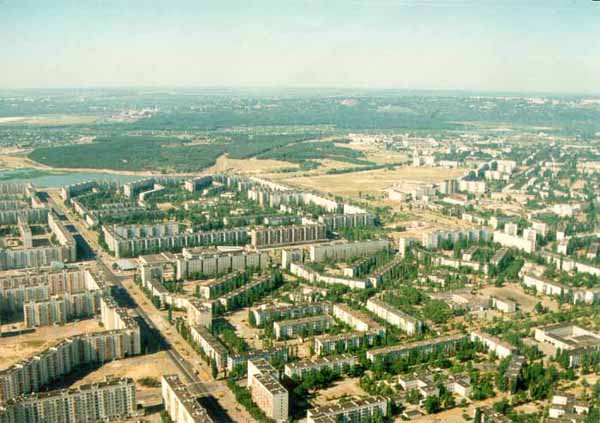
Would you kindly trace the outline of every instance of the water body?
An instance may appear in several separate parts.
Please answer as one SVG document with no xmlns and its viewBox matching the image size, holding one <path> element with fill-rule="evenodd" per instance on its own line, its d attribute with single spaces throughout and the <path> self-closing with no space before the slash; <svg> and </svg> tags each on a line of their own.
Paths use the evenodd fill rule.
<svg viewBox="0 0 600 423">
<path fill-rule="evenodd" d="M 49 171 L 25 168 L 23 169 L 16 169 L 0 170 L 0 182 L 32 182 L 36 187 L 47 188 L 54 188 L 90 180 L 102 180 L 115 181 L 123 183 L 144 178 L 141 176 L 137 176 L 96 172 L 67 172 Z"/>
</svg>

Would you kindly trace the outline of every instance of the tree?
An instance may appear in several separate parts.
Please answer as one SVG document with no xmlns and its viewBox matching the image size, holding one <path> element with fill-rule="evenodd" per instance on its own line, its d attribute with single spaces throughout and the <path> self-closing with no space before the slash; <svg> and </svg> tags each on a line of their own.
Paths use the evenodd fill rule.
<svg viewBox="0 0 600 423">
<path fill-rule="evenodd" d="M 439 397 L 433 395 L 426 398 L 424 406 L 428 414 L 434 414 L 440 411 L 441 410 L 441 406 Z"/>
<path fill-rule="evenodd" d="M 211 359 L 210 365 L 211 367 L 211 374 L 214 380 L 215 378 L 216 380 L 218 373 L 218 371 L 216 363 L 214 359 Z"/>
<path fill-rule="evenodd" d="M 173 323 L 173 316 L 172 309 L 172 305 L 169 305 L 168 312 L 168 321 L 171 323 Z"/>
</svg>

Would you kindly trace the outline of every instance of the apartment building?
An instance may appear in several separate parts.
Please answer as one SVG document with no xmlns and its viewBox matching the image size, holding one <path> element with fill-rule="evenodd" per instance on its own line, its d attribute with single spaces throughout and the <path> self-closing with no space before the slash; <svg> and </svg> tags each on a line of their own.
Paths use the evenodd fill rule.
<svg viewBox="0 0 600 423">
<path fill-rule="evenodd" d="M 139 225 L 103 225 L 102 230 L 104 238 L 109 250 L 117 258 L 142 254 L 150 252 L 170 251 L 187 247 L 222 245 L 242 245 L 247 241 L 248 235 L 245 229 L 239 228 L 209 231 L 200 231 L 196 232 L 182 231 L 177 223 L 167 224 Z"/>
<path fill-rule="evenodd" d="M 0 248 L 0 270 L 15 269 L 31 267 L 42 267 L 51 265 L 53 261 L 63 263 L 76 261 L 77 257 L 77 250 L 75 241 L 73 237 L 58 218 L 52 213 L 46 213 L 48 227 L 59 245 L 54 245 L 38 247 Z M 0 211 L 1 214 L 7 211 Z"/>
<path fill-rule="evenodd" d="M 163 375 L 161 379 L 161 387 L 163 403 L 166 411 L 170 419 L 175 423 L 216 423 L 209 415 L 207 411 L 203 408 L 189 389 L 180 379 L 178 375 Z"/>
<path fill-rule="evenodd" d="M 365 313 L 351 308 L 347 304 L 339 303 L 333 305 L 333 316 L 354 329 L 361 332 L 376 332 L 381 336 L 385 335 L 385 327 L 375 321 Z"/>
<path fill-rule="evenodd" d="M 90 292 L 92 291 L 75 294 L 66 294 L 63 296 L 53 296 L 46 300 L 29 301 L 23 304 L 23 309 L 25 326 L 29 328 L 34 327 L 58 324 L 63 324 L 74 319 L 90 317 L 96 314 L 100 309 L 100 291 Z"/>
<path fill-rule="evenodd" d="M 339 400 L 337 403 L 314 408 L 307 411 L 306 423 L 335 423 L 341 421 L 360 422 L 372 419 L 379 415 L 385 418 L 388 414 L 388 399 L 381 396 L 372 396 L 360 398 L 347 398 Z"/>
<path fill-rule="evenodd" d="M 381 251 L 390 249 L 390 242 L 386 239 L 381 240 L 351 241 L 337 241 L 325 244 L 315 245 L 310 246 L 309 256 L 311 262 L 334 261 L 341 261 L 356 257 L 371 255 Z"/>
<path fill-rule="evenodd" d="M 192 339 L 200 348 L 209 359 L 214 362 L 218 370 L 220 371 L 225 369 L 227 365 L 228 352 L 226 347 L 222 344 L 220 340 L 216 337 L 206 328 L 202 326 L 197 325 L 190 327 L 190 334 Z"/>
<path fill-rule="evenodd" d="M 243 365 L 247 365 L 247 362 L 262 359 L 269 361 L 275 359 L 286 361 L 288 360 L 288 351 L 287 347 L 274 347 L 267 350 L 256 350 L 241 354 L 229 355 L 227 359 L 227 370 L 231 371 L 238 366 Z"/>
<path fill-rule="evenodd" d="M 292 244 L 326 240 L 326 226 L 323 224 L 308 224 L 306 225 L 298 225 L 274 227 L 266 227 L 253 229 L 250 233 L 251 245 L 255 248 L 261 248 Z"/>
<path fill-rule="evenodd" d="M 237 252 L 224 252 L 195 248 L 184 248 L 181 254 L 176 256 L 177 276 L 178 279 L 184 279 L 195 278 L 199 276 L 204 276 L 213 277 L 236 271 L 242 271 L 249 268 L 260 269 L 267 268 L 271 263 L 270 257 L 266 253 L 241 251 Z"/>
<path fill-rule="evenodd" d="M 304 279 L 310 283 L 318 282 L 330 285 L 339 284 L 346 286 L 352 289 L 365 289 L 371 287 L 371 282 L 366 279 L 358 279 L 328 275 L 320 273 L 300 263 L 291 263 L 289 267 L 290 273 Z"/>
<path fill-rule="evenodd" d="M 210 329 L 212 325 L 212 308 L 208 305 L 204 303 L 200 300 L 195 298 L 185 298 L 185 301 L 184 301 L 187 314 L 187 319 L 188 325 L 193 326 L 199 325 L 204 327 Z"/>
<path fill-rule="evenodd" d="M 326 226 L 327 229 L 333 231 L 345 228 L 349 228 L 371 226 L 375 223 L 375 215 L 368 213 L 354 213 L 352 214 L 328 214 L 319 216 L 318 221 Z"/>
<path fill-rule="evenodd" d="M 104 382 L 83 385 L 76 388 L 58 390 L 21 396 L 8 401 L 0 407 L 0 423 L 32 423 L 55 422 L 83 423 L 105 421 L 119 421 L 136 416 L 137 410 L 135 381 L 129 378 L 112 378 L 108 377 Z"/>
<path fill-rule="evenodd" d="M 470 340 L 473 342 L 479 342 L 486 346 L 487 350 L 494 352 L 496 356 L 502 359 L 512 355 L 516 353 L 516 348 L 507 342 L 500 339 L 491 335 L 485 333 L 481 331 L 474 331 L 470 333 Z"/>
<path fill-rule="evenodd" d="M 367 302 L 367 309 L 382 319 L 394 326 L 398 327 L 409 335 L 415 335 L 422 332 L 423 322 L 409 315 L 377 298 L 370 298 Z"/>
<path fill-rule="evenodd" d="M 213 176 L 199 176 L 201 177 L 192 178 L 184 181 L 184 188 L 188 191 L 193 193 L 201 190 L 211 185 L 213 181 Z"/>
<path fill-rule="evenodd" d="M 474 242 L 481 240 L 485 241 L 489 239 L 490 235 L 488 230 L 485 228 L 478 228 L 476 229 L 471 229 L 447 231 L 440 230 L 424 233 L 423 233 L 421 242 L 424 247 L 430 249 L 438 249 L 442 243 L 448 241 L 455 242 L 463 239 Z"/>
<path fill-rule="evenodd" d="M 374 345 L 379 335 L 379 333 L 375 331 L 367 332 L 357 332 L 347 332 L 336 335 L 322 335 L 314 338 L 313 346 L 316 354 L 319 355 L 323 355 L 333 353 L 340 353 L 349 351 L 360 348 L 364 345 L 370 346 Z"/>
<path fill-rule="evenodd" d="M 466 335 L 451 335 L 406 344 L 387 347 L 378 348 L 367 351 L 367 359 L 373 362 L 380 357 L 384 359 L 393 359 L 399 357 L 403 357 L 407 356 L 413 352 L 418 352 L 426 354 L 441 351 L 445 352 L 449 354 L 454 352 L 458 346 L 469 340 Z"/>
<path fill-rule="evenodd" d="M 307 374 L 313 372 L 318 372 L 326 368 L 334 372 L 341 374 L 348 370 L 359 363 L 359 360 L 354 356 L 345 354 L 343 355 L 328 357 L 322 357 L 312 360 L 304 360 L 286 364 L 284 368 L 284 373 L 287 377 L 292 378 L 296 377 L 301 379 Z"/>
<path fill-rule="evenodd" d="M 507 226 L 510 230 L 510 225 L 506 225 L 505 231 L 494 231 L 493 236 L 493 241 L 500 244 L 505 247 L 514 248 L 524 251 L 527 253 L 533 253 L 536 249 L 536 245 L 535 230 L 525 230 L 522 237 L 515 234 L 511 234 L 507 232 Z"/>
<path fill-rule="evenodd" d="M 198 288 L 201 296 L 206 299 L 213 299 L 219 297 L 240 287 L 247 283 L 248 276 L 244 273 L 240 272 L 235 272 L 235 273 L 219 278 L 213 280 L 203 281 L 198 284 Z"/>
<path fill-rule="evenodd" d="M 252 399 L 265 414 L 269 418 L 279 423 L 288 422 L 289 396 L 288 392 L 279 381 L 279 376 L 277 370 L 267 361 L 262 359 L 248 361 L 248 369 L 247 386 L 251 394 Z"/>
<path fill-rule="evenodd" d="M 311 334 L 321 333 L 329 329 L 333 324 L 333 319 L 327 315 L 319 315 L 315 316 L 307 317 L 297 319 L 284 320 L 273 323 L 273 328 L 276 339 L 284 339 L 294 337 L 305 336 Z"/>
<path fill-rule="evenodd" d="M 269 323 L 280 320 L 287 320 L 294 319 L 321 314 L 327 314 L 331 312 L 331 304 L 327 302 L 313 302 L 300 304 L 271 307 L 265 305 L 252 309 L 251 312 L 253 314 L 255 325 L 261 327 Z"/>
<path fill-rule="evenodd" d="M 229 309 L 240 301 L 244 297 L 253 292 L 259 291 L 263 289 L 268 286 L 272 283 L 271 277 L 267 276 L 254 281 L 248 283 L 222 296 L 217 300 L 227 309 Z"/>
</svg>

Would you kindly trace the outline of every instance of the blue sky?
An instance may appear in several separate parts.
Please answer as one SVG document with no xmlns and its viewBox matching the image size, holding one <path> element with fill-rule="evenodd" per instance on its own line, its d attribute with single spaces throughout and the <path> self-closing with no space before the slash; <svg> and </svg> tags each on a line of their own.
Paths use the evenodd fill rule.
<svg viewBox="0 0 600 423">
<path fill-rule="evenodd" d="M 414 89 L 447 89 L 600 93 L 600 3 L 587 0 L 229 0 L 208 1 L 108 0 L 50 1 L 0 0 L 0 88 L 142 86 L 315 86 Z"/>
</svg>

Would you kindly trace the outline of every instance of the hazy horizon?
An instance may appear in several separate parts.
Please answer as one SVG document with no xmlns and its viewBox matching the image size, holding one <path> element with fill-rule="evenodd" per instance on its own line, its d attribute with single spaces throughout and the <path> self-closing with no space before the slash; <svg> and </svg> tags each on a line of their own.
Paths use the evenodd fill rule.
<svg viewBox="0 0 600 423">
<path fill-rule="evenodd" d="M 533 0 L 525 3 L 514 0 L 501 2 L 465 0 L 335 0 L 324 2 L 305 0 L 244 2 L 240 1 L 180 1 L 173 5 L 163 1 L 147 3 L 136 0 L 125 2 L 109 1 L 57 1 L 50 4 L 37 1 L 0 2 L 0 55 L 4 59 L 0 89 L 98 89 L 113 88 L 166 89 L 187 88 L 396 90 L 516 93 L 600 94 L 600 28 L 600 3 L 589 0 Z"/>
</svg>

